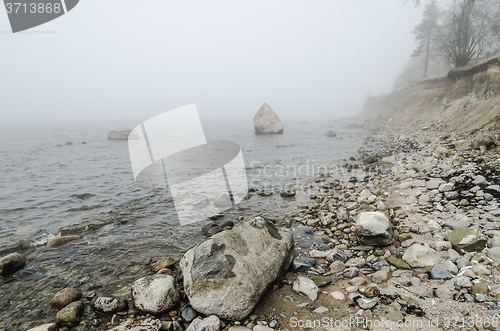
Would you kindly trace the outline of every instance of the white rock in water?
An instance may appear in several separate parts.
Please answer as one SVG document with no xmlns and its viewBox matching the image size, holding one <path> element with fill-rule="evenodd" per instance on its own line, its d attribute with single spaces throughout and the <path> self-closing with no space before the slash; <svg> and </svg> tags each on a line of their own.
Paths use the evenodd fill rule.
<svg viewBox="0 0 500 331">
<path fill-rule="evenodd" d="M 123 129 L 121 130 L 111 130 L 107 132 L 107 139 L 110 140 L 123 140 L 134 139 L 138 139 L 138 135 L 137 132 L 131 129 Z"/>
<path fill-rule="evenodd" d="M 420 267 L 427 267 L 434 266 L 437 262 L 438 258 L 437 253 L 434 249 L 420 244 L 419 243 L 415 243 L 407 249 L 402 258 L 406 262 L 413 268 Z"/>
<path fill-rule="evenodd" d="M 293 284 L 292 290 L 297 293 L 304 296 L 314 302 L 317 298 L 318 293 L 319 289 L 317 285 L 310 279 L 303 277 L 298 277 L 296 281 Z"/>
<path fill-rule="evenodd" d="M 279 277 L 287 271 L 295 255 L 293 236 L 287 232 L 278 230 L 273 224 L 260 217 L 257 217 L 229 231 L 220 232 L 203 241 L 186 252 L 180 263 L 184 279 L 184 289 L 194 310 L 206 315 L 213 315 L 230 320 L 241 320 L 248 316 L 269 286 Z"/>
<path fill-rule="evenodd" d="M 284 126 L 272 109 L 267 103 L 264 103 L 260 109 L 254 117 L 254 124 L 255 132 L 259 134 L 278 133 L 283 133 L 284 129 Z"/>
<path fill-rule="evenodd" d="M 132 284 L 131 293 L 135 306 L 142 311 L 153 314 L 159 314 L 167 311 L 175 307 L 180 300 L 179 294 L 175 286 L 175 278 L 169 275 L 161 274 L 155 274 L 157 275 L 148 276 L 138 279 Z"/>
<path fill-rule="evenodd" d="M 394 231 L 391 223 L 384 213 L 376 211 L 378 212 L 361 212 L 355 226 L 356 230 L 356 234 L 361 244 L 374 246 L 391 244 L 394 240 Z"/>
</svg>

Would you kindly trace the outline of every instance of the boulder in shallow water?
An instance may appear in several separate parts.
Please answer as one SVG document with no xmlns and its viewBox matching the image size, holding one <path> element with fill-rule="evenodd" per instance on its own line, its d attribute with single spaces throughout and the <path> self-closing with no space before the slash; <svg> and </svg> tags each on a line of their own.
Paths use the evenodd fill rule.
<svg viewBox="0 0 500 331">
<path fill-rule="evenodd" d="M 65 288 L 56 293 L 49 303 L 52 308 L 59 309 L 63 308 L 72 302 L 78 300 L 82 297 L 82 293 L 78 289 L 72 288 Z"/>
<path fill-rule="evenodd" d="M 134 139 L 138 139 L 138 136 L 136 132 L 131 129 L 123 129 L 121 130 L 111 130 L 107 132 L 107 139 L 110 140 L 123 140 Z"/>
<path fill-rule="evenodd" d="M 357 236 L 361 244 L 374 246 L 389 245 L 394 242 L 394 230 L 392 224 L 384 213 L 380 212 L 361 212 L 355 226 Z"/>
<path fill-rule="evenodd" d="M 337 132 L 333 131 L 334 130 L 330 130 L 326 132 L 325 135 L 327 137 L 335 137 L 337 136 Z"/>
<path fill-rule="evenodd" d="M 59 311 L 56 316 L 56 322 L 59 326 L 64 327 L 70 327 L 79 324 L 81 315 L 82 315 L 84 308 L 84 304 L 80 301 L 74 301 Z"/>
<path fill-rule="evenodd" d="M 22 254 L 15 252 L 17 253 L 12 253 L 7 255 L 0 259 L 0 276 L 5 276 L 16 272 L 24 267 L 26 263 L 26 256 L 25 258 Z"/>
<path fill-rule="evenodd" d="M 277 116 L 272 109 L 267 103 L 264 103 L 253 119 L 254 123 L 255 133 L 260 134 L 271 134 L 275 133 L 279 134 L 284 132 L 284 125 Z"/>
<path fill-rule="evenodd" d="M 218 233 L 200 243 L 185 254 L 180 263 L 184 278 L 184 289 L 194 310 L 206 315 L 213 315 L 230 320 L 242 320 L 250 313 L 269 286 L 288 269 L 295 255 L 293 236 L 289 233 L 278 230 L 273 224 L 260 217 L 257 217 L 231 230 Z"/>
<path fill-rule="evenodd" d="M 68 236 L 64 236 L 52 238 L 47 242 L 47 246 L 51 247 L 61 245 L 67 242 L 74 241 L 72 240 L 77 240 L 81 238 L 79 235 L 70 235 Z"/>
</svg>

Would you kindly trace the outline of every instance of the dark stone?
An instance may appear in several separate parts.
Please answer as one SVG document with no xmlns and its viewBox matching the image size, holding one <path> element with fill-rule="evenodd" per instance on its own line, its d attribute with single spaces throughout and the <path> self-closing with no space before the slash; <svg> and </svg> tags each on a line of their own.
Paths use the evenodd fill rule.
<svg viewBox="0 0 500 331">
<path fill-rule="evenodd" d="M 254 221 L 250 223 L 250 226 L 252 226 L 258 229 L 263 229 L 262 224 L 264 224 L 268 231 L 271 236 L 276 239 L 280 240 L 283 238 L 282 237 L 278 230 L 273 224 L 268 221 L 267 221 L 263 223 Z"/>
<path fill-rule="evenodd" d="M 217 226 L 217 224 L 212 222 L 205 224 L 202 228 L 201 230 L 204 236 L 207 236 L 209 230 L 213 227 Z"/>
<path fill-rule="evenodd" d="M 208 231 L 206 236 L 209 237 L 213 236 L 215 234 L 224 231 L 222 230 L 224 229 L 219 226 L 215 226 L 211 228 Z"/>
<path fill-rule="evenodd" d="M 346 272 L 342 275 L 346 278 L 352 278 L 357 277 L 359 273 L 358 272 L 357 270 L 351 270 Z"/>
<path fill-rule="evenodd" d="M 307 266 L 312 267 L 316 266 L 317 262 L 315 258 L 307 258 L 301 262 L 304 262 L 302 263 L 309 265 Z"/>
<path fill-rule="evenodd" d="M 378 158 L 374 155 L 370 155 L 368 156 L 363 159 L 363 163 L 365 164 L 369 164 L 377 162 Z"/>
<path fill-rule="evenodd" d="M 431 275 L 432 279 L 444 279 L 444 280 L 453 278 L 452 274 L 448 271 L 447 270 L 434 267 L 434 268 L 431 269 Z"/>
<path fill-rule="evenodd" d="M 16 244 L 12 246 L 6 248 L 0 249 L 0 257 L 2 257 L 9 254 L 17 252 L 19 252 L 22 250 L 22 246 L 20 244 Z"/>
<path fill-rule="evenodd" d="M 344 278 L 342 277 L 333 277 L 331 278 L 332 280 L 332 284 L 334 284 L 340 280 Z"/>
<path fill-rule="evenodd" d="M 390 267 L 389 263 L 385 260 L 380 260 L 373 265 L 373 269 L 377 271 L 378 271 L 385 267 Z"/>
<path fill-rule="evenodd" d="M 321 251 L 327 251 L 331 249 L 329 245 L 328 247 L 328 245 L 323 243 L 324 244 L 319 245 L 318 250 Z"/>
<path fill-rule="evenodd" d="M 299 262 L 295 260 L 293 260 L 289 268 L 290 271 L 293 272 L 303 272 L 307 271 L 310 267 L 310 266 L 304 263 Z"/>
<path fill-rule="evenodd" d="M 26 262 L 26 257 L 19 253 L 15 252 L 5 256 L 4 257 L 0 259 L 0 276 L 6 276 L 15 272 L 21 269 L 25 266 Z"/>
<path fill-rule="evenodd" d="M 223 222 L 219 225 L 222 229 L 225 229 L 227 227 L 232 227 L 230 228 L 234 227 L 234 223 L 232 221 L 228 220 Z"/>
<path fill-rule="evenodd" d="M 197 316 L 197 314 L 195 310 L 191 307 L 187 307 L 181 311 L 181 315 L 184 321 L 188 323 L 192 322 Z"/>
<path fill-rule="evenodd" d="M 225 244 L 218 245 L 213 241 L 209 251 L 200 247 L 196 250 L 196 254 L 194 259 L 192 271 L 193 277 L 200 279 L 204 278 L 211 279 L 218 279 L 236 277 L 232 270 L 236 262 L 235 258 L 231 255 L 224 255 Z"/>
</svg>

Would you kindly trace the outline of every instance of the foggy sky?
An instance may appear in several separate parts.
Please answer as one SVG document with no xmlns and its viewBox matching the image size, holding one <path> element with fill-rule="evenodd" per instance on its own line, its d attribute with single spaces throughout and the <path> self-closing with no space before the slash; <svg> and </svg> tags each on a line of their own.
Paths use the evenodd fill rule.
<svg viewBox="0 0 500 331">
<path fill-rule="evenodd" d="M 335 118 L 351 116 L 361 110 L 366 93 L 379 94 L 390 92 L 397 77 L 415 48 L 414 36 L 410 32 L 420 21 L 423 7 L 417 8 L 404 0 L 304 0 L 260 1 L 228 0 L 180 1 L 158 0 L 82 0 L 73 10 L 60 18 L 22 33 L 12 34 L 6 12 L 0 9 L 0 116 L 2 121 L 35 120 L 86 120 L 147 119 L 165 111 L 195 102 L 202 118 L 217 117 L 251 119 L 265 101 L 283 118 Z"/>
</svg>

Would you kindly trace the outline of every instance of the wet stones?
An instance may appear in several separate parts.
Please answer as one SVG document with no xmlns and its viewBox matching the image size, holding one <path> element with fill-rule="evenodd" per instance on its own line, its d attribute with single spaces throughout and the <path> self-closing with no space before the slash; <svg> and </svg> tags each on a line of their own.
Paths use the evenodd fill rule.
<svg viewBox="0 0 500 331">
<path fill-rule="evenodd" d="M 50 247 L 58 246 L 68 242 L 80 239 L 81 237 L 77 235 L 71 235 L 69 236 L 64 236 L 52 238 L 47 242 L 47 246 Z"/>
<path fill-rule="evenodd" d="M 180 300 L 179 294 L 175 286 L 175 280 L 173 276 L 162 274 L 155 274 L 157 275 L 148 276 L 138 279 L 132 284 L 131 293 L 135 306 L 142 311 L 153 314 L 160 314 L 174 308 Z"/>
<path fill-rule="evenodd" d="M 260 217 L 256 217 L 230 231 L 225 231 L 216 234 L 200 243 L 185 254 L 180 263 L 184 279 L 184 289 L 194 310 L 206 315 L 213 315 L 230 320 L 240 320 L 246 317 L 253 309 L 270 284 L 287 271 L 295 255 L 295 248 L 293 238 L 291 234 L 279 230 L 270 222 Z"/>
<path fill-rule="evenodd" d="M 15 252 L 7 255 L 0 259 L 0 276 L 6 276 L 12 274 L 21 269 L 25 266 L 26 262 L 26 257 L 23 255 L 19 253 Z"/>
<path fill-rule="evenodd" d="M 96 296 L 92 301 L 91 306 L 94 310 L 100 313 L 107 314 L 113 314 L 122 311 L 126 311 L 128 308 L 128 301 L 124 298 L 109 296 Z"/>
<path fill-rule="evenodd" d="M 80 322 L 80 318 L 82 314 L 84 309 L 84 304 L 80 301 L 74 301 L 63 308 L 58 312 L 56 316 L 56 321 L 55 319 L 57 325 L 63 327 L 71 327 L 78 324 Z"/>
<path fill-rule="evenodd" d="M 287 190 L 280 193 L 280 194 L 283 198 L 287 198 L 294 197 L 296 195 L 296 191 L 294 190 Z"/>
<path fill-rule="evenodd" d="M 168 268 L 174 265 L 176 262 L 175 260 L 169 257 L 165 259 L 151 264 L 151 269 L 153 272 L 157 272 L 162 269 Z"/>
<path fill-rule="evenodd" d="M 317 298 L 318 293 L 319 289 L 315 282 L 308 278 L 302 277 L 298 277 L 296 281 L 293 283 L 292 290 L 296 293 L 305 297 L 314 302 Z"/>
<path fill-rule="evenodd" d="M 355 226 L 356 235 L 361 243 L 365 245 L 380 246 L 389 245 L 394 242 L 394 230 L 392 224 L 383 212 L 361 212 Z"/>
<path fill-rule="evenodd" d="M 74 288 L 65 288 L 56 293 L 50 302 L 50 306 L 55 309 L 60 309 L 65 307 L 72 302 L 79 300 L 82 296 L 82 293 L 78 290 Z"/>
<path fill-rule="evenodd" d="M 486 237 L 479 232 L 475 229 L 471 228 L 456 228 L 446 235 L 446 240 L 450 242 L 455 250 L 459 252 L 463 250 L 470 252 L 477 252 L 482 250 L 486 245 L 487 241 Z"/>
<path fill-rule="evenodd" d="M 420 267 L 430 267 L 436 264 L 438 259 L 437 252 L 433 249 L 424 245 L 418 244 L 420 243 L 415 243 L 407 249 L 402 258 L 405 261 L 413 268 Z"/>
<path fill-rule="evenodd" d="M 57 331 L 58 329 L 57 324 L 55 323 L 47 323 L 33 328 L 28 330 L 29 331 Z"/>
</svg>

